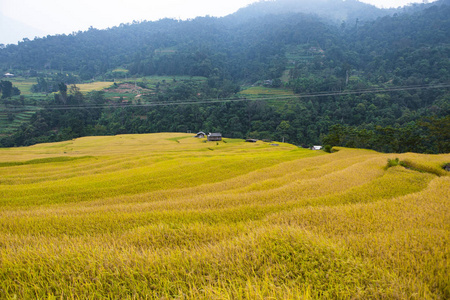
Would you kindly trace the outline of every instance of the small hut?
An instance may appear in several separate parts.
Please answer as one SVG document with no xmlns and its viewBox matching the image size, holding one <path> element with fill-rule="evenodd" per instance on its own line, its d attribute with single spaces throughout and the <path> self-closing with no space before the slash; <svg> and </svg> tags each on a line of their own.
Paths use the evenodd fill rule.
<svg viewBox="0 0 450 300">
<path fill-rule="evenodd" d="M 222 140 L 222 136 L 221 133 L 209 133 L 207 137 L 207 140 L 210 141 L 220 141 Z"/>
<path fill-rule="evenodd" d="M 203 132 L 198 132 L 195 136 L 195 138 L 205 138 L 206 136 L 207 135 Z"/>
</svg>

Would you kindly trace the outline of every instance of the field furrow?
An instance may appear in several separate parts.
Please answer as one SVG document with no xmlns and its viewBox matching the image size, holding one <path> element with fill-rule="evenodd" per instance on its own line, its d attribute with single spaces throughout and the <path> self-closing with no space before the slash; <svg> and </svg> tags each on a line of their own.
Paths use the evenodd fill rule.
<svg viewBox="0 0 450 300">
<path fill-rule="evenodd" d="M 19 298 L 110 298 L 257 299 L 379 299 L 445 299 L 450 297 L 449 273 L 450 215 L 450 176 L 441 167 L 450 161 L 450 155 L 382 154 L 367 150 L 342 148 L 332 154 L 302 149 L 286 144 L 274 147 L 262 142 L 252 144 L 229 139 L 219 143 L 206 143 L 187 134 L 166 133 L 160 134 L 81 138 L 73 141 L 13 149 L 0 149 L 0 299 Z M 387 160 L 397 158 L 408 163 L 408 169 L 400 165 L 387 168 Z"/>
</svg>

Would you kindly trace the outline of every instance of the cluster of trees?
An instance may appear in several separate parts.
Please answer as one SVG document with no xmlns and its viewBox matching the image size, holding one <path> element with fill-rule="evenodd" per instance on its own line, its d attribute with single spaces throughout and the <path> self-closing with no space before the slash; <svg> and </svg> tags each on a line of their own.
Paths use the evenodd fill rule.
<svg viewBox="0 0 450 300">
<path fill-rule="evenodd" d="M 30 122 L 22 124 L 18 130 L 13 134 L 5 137 L 0 140 L 0 145 L 4 147 L 8 147 L 37 144 L 36 143 L 59 141 L 70 139 L 87 135 L 91 135 L 96 132 L 91 128 L 96 124 L 102 113 L 102 109 L 96 107 L 105 103 L 105 100 L 102 92 L 93 92 L 86 96 L 84 95 L 75 87 L 68 89 L 64 83 L 59 83 L 59 93 L 54 94 L 54 98 L 47 104 L 45 109 L 40 110 L 33 115 Z M 76 106 L 76 110 L 68 108 Z"/>
<path fill-rule="evenodd" d="M 426 118 L 403 127 L 381 126 L 376 126 L 370 129 L 341 125 L 334 125 L 330 127 L 330 132 L 323 140 L 325 144 L 339 146 L 372 149 L 383 152 L 408 152 L 431 153 L 450 153 L 450 116 L 449 115 L 439 118 L 434 117 Z"/>
<path fill-rule="evenodd" d="M 3 81 L 0 81 L 0 93 L 2 94 L 1 98 L 3 99 L 10 98 L 10 97 L 20 95 L 20 90 L 16 87 L 9 81 L 5 80 L 1 80 Z"/>
<path fill-rule="evenodd" d="M 59 83 L 71 84 L 75 84 L 80 82 L 79 78 L 70 73 L 64 73 L 58 72 L 53 74 L 45 74 L 45 76 L 39 75 L 37 78 L 37 83 L 31 87 L 31 91 L 35 93 L 51 93 L 59 91 Z"/>
<path fill-rule="evenodd" d="M 293 15 L 273 15 L 236 24 L 225 18 L 202 17 L 187 21 L 179 21 L 166 19 L 155 22 L 145 22 L 119 26 L 106 30 L 97 30 L 93 28 L 87 31 L 68 35 L 49 36 L 21 42 L 17 45 L 9 45 L 0 51 L 0 68 L 7 70 L 11 65 L 15 69 L 26 70 L 30 69 L 39 70 L 47 69 L 77 72 L 82 80 L 87 80 L 97 76 L 103 76 L 117 67 L 126 67 L 131 74 L 150 75 L 166 75 L 221 76 L 236 81 L 254 82 L 263 78 L 267 79 L 280 77 L 286 66 L 285 49 L 287 44 L 319 43 L 324 47 L 336 41 L 335 28 L 326 24 L 317 17 L 297 14 Z"/>
<path fill-rule="evenodd" d="M 323 142 L 330 145 L 376 149 L 380 151 L 397 152 L 407 151 L 440 153 L 449 151 L 448 146 L 450 103 L 446 90 L 419 90 L 422 97 L 436 98 L 430 110 L 425 106 L 417 110 L 411 109 L 416 105 L 409 91 L 401 91 L 389 94 L 372 94 L 299 98 L 293 98 L 274 105 L 265 101 L 230 98 L 238 87 L 229 81 L 181 81 L 161 89 L 156 93 L 143 98 L 134 104 L 117 102 L 106 99 L 103 92 L 95 92 L 84 95 L 74 86 L 68 87 L 64 84 L 59 84 L 59 91 L 48 104 L 46 109 L 41 110 L 34 115 L 30 123 L 25 124 L 14 134 L 0 140 L 1 146 L 29 145 L 40 142 L 54 142 L 89 135 L 109 135 L 131 133 L 174 132 L 194 132 L 199 131 L 220 132 L 226 137 L 282 140 L 299 145 L 306 146 Z M 185 104 L 177 104 L 178 99 L 185 99 Z M 403 111 L 400 106 L 412 107 Z M 216 102 L 226 96 L 226 100 Z M 139 105 L 146 102 L 147 106 Z"/>
<path fill-rule="evenodd" d="M 448 79 L 448 26 L 448 6 L 442 5 L 431 7 L 414 15 L 404 14 L 389 16 L 364 23 L 360 21 L 350 20 L 338 27 L 327 23 L 317 17 L 298 14 L 288 14 L 268 15 L 247 21 L 233 22 L 241 14 L 220 19 L 207 17 L 186 21 L 179 21 L 166 19 L 155 22 L 146 22 L 123 25 L 106 30 L 91 29 L 87 31 L 66 35 L 49 36 L 31 41 L 27 40 L 15 45 L 9 45 L 0 51 L 0 66 L 5 70 L 12 66 L 16 69 L 29 70 L 56 69 L 77 72 L 83 81 L 98 76 L 104 76 L 117 67 L 126 66 L 131 74 L 154 75 L 222 76 L 235 81 L 254 82 L 258 80 L 279 78 L 287 66 L 286 49 L 292 45 L 308 44 L 325 49 L 325 59 L 315 61 L 313 65 L 319 77 L 328 77 L 330 68 L 335 75 L 345 75 L 347 71 L 363 71 L 370 82 L 380 83 L 392 80 L 397 84 L 433 81 L 443 77 Z M 46 83 L 39 82 L 36 91 L 45 90 Z M 348 1 L 339 5 L 351 5 Z M 293 78 L 303 76 L 304 72 Z M 72 79 L 63 79 L 68 83 Z M 261 3 L 257 5 L 272 5 Z"/>
</svg>

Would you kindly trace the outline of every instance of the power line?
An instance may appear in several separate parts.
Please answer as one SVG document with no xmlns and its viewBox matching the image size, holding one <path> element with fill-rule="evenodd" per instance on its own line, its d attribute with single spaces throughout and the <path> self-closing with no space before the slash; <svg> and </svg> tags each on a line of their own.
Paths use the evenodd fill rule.
<svg viewBox="0 0 450 300">
<path fill-rule="evenodd" d="M 253 101 L 266 101 L 273 100 L 280 101 L 316 97 L 339 96 L 357 94 L 382 93 L 404 91 L 412 90 L 429 89 L 449 88 L 450 84 L 437 84 L 433 85 L 425 85 L 405 86 L 386 88 L 375 88 L 355 90 L 343 91 L 338 92 L 330 91 L 312 93 L 289 95 L 270 95 L 253 98 L 235 98 L 215 99 L 191 100 L 156 102 L 152 102 L 128 105 L 126 104 L 104 104 L 98 105 L 94 104 L 57 106 L 56 105 L 43 107 L 35 106 L 28 106 L 24 107 L 16 106 L 10 106 L 3 110 L 7 112 L 20 111 L 36 111 L 41 109 L 54 110 L 100 109 L 112 109 L 132 107 L 153 107 L 162 106 L 185 105 L 211 104 L 232 102 Z"/>
</svg>

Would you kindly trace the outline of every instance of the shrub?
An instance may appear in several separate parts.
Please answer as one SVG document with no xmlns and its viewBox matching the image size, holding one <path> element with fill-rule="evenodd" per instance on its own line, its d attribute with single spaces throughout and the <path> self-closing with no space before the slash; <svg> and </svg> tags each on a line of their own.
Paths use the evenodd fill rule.
<svg viewBox="0 0 450 300">
<path fill-rule="evenodd" d="M 387 164 L 386 169 L 399 165 L 400 161 L 399 162 L 399 158 L 394 158 L 396 159 L 389 159 L 387 160 Z"/>
</svg>

